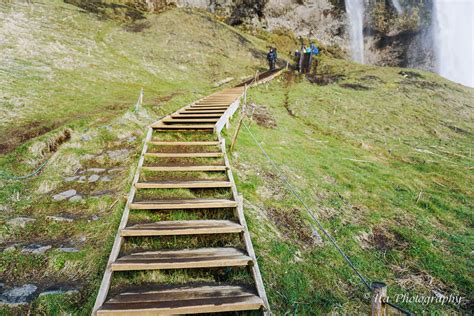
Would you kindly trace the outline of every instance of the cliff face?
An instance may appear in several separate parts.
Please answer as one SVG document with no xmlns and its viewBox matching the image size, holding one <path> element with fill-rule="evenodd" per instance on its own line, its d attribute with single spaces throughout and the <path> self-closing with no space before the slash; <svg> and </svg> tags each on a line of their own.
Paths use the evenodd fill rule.
<svg viewBox="0 0 474 316">
<path fill-rule="evenodd" d="M 252 28 L 263 29 L 270 31 L 280 30 L 289 30 L 297 36 L 308 38 L 314 38 L 326 45 L 337 45 L 349 53 L 349 23 L 346 12 L 345 0 L 115 0 L 111 1 L 91 0 L 84 1 L 72 0 L 64 0 L 94 12 L 107 16 L 113 15 L 124 20 L 134 20 L 143 18 L 143 11 L 159 11 L 168 6 L 191 7 L 207 10 L 221 17 L 230 25 L 242 25 Z M 366 0 L 364 22 L 365 54 L 366 63 L 375 65 L 413 67 L 431 70 L 433 65 L 433 50 L 431 46 L 431 35 L 430 30 L 432 1 L 428 0 L 397 1 L 393 0 Z M 393 3 L 399 4 L 397 8 Z"/>
</svg>

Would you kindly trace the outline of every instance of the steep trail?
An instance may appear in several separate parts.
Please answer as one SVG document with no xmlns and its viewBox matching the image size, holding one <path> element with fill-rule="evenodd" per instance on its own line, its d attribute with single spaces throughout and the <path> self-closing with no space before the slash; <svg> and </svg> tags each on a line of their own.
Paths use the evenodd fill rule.
<svg viewBox="0 0 474 316">
<path fill-rule="evenodd" d="M 271 315 L 268 302 L 244 215 L 242 198 L 238 193 L 226 153 L 225 140 L 220 134 L 238 108 L 248 86 L 268 81 L 281 73 L 277 71 L 264 73 L 245 84 L 220 91 L 190 104 L 154 123 L 149 128 L 133 182 L 103 278 L 92 314 L 97 315 L 127 315 L 188 314 L 259 310 L 266 315 Z M 163 278 L 171 271 L 183 271 L 184 279 L 176 277 L 164 282 L 149 282 L 158 276 L 144 274 L 159 270 Z M 144 279 L 142 283 L 135 281 L 133 273 L 138 273 Z"/>
</svg>

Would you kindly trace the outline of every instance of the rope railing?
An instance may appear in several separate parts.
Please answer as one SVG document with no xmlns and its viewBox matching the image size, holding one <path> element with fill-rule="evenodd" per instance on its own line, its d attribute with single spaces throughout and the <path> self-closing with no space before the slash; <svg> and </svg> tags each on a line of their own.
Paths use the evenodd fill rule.
<svg viewBox="0 0 474 316">
<path fill-rule="evenodd" d="M 285 175 L 281 169 L 271 158 L 252 132 L 249 127 L 245 122 L 241 122 L 254 142 L 267 160 L 276 172 L 279 179 L 296 198 L 314 221 L 321 232 L 328 238 L 331 243 L 360 280 L 362 284 L 369 292 L 374 293 L 374 286 L 381 282 L 371 282 L 368 278 L 363 275 L 350 258 L 339 245 L 335 239 L 324 227 L 310 207 L 305 202 L 298 191 Z M 374 304 L 379 305 L 381 310 L 387 308 L 387 305 L 395 309 L 400 313 L 411 316 L 412 313 L 393 303 L 386 301 L 379 297 L 372 300 L 372 306 L 374 309 Z M 320 236 L 319 235 L 316 228 L 312 222 L 309 222 L 314 235 Z M 378 315 L 373 313 L 372 313 L 374 315 Z"/>
</svg>

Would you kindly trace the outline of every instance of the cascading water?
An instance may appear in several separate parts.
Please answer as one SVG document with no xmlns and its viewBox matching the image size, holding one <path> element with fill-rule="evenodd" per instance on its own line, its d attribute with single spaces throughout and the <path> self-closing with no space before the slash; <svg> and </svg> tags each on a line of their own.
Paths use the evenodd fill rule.
<svg viewBox="0 0 474 316">
<path fill-rule="evenodd" d="M 360 63 L 364 63 L 364 48 L 363 25 L 365 5 L 364 0 L 345 0 L 346 11 L 348 15 L 350 26 L 350 30 L 351 52 L 353 60 Z"/>
<path fill-rule="evenodd" d="M 433 34 L 436 63 L 436 71 L 442 76 L 450 80 L 472 87 L 474 87 L 474 24 L 473 20 L 474 14 L 474 1 L 470 0 L 434 0 L 433 15 Z"/>
<path fill-rule="evenodd" d="M 392 4 L 399 15 L 403 13 L 403 6 L 402 8 L 401 4 L 399 0 L 391 0 Z"/>
</svg>

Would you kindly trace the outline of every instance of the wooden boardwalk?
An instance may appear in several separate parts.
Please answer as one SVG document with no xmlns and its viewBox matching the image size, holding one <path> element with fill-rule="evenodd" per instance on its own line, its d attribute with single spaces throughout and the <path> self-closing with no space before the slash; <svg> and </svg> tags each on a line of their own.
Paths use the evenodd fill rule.
<svg viewBox="0 0 474 316">
<path fill-rule="evenodd" d="M 153 315 L 211 313 L 258 310 L 265 314 L 270 315 L 268 302 L 244 215 L 242 199 L 238 194 L 225 149 L 225 142 L 220 133 L 238 108 L 246 88 L 242 85 L 213 94 L 184 107 L 150 126 L 139 161 L 137 170 L 110 255 L 92 314 L 97 315 Z M 110 291 L 114 274 L 129 271 L 230 268 L 247 269 L 253 282 L 246 284 L 228 284 L 221 282 L 207 284 L 197 283 L 148 285 Z M 242 247 L 218 247 L 163 249 L 124 251 L 128 238 L 155 238 L 205 236 L 218 238 L 224 235 L 239 235 Z M 197 212 L 211 209 L 215 212 L 229 212 L 234 215 L 232 219 L 216 219 L 170 220 L 137 222 L 129 220 L 135 212 Z M 153 197 L 153 190 L 165 191 L 176 190 L 203 190 L 211 193 L 205 197 L 195 198 L 173 198 Z M 265 73 L 253 84 L 270 80 L 279 73 Z M 227 197 L 222 197 L 222 193 L 212 196 L 213 190 L 227 190 Z M 203 173 L 213 175 L 208 179 L 199 178 Z M 177 179 L 176 174 L 186 174 Z"/>
</svg>

